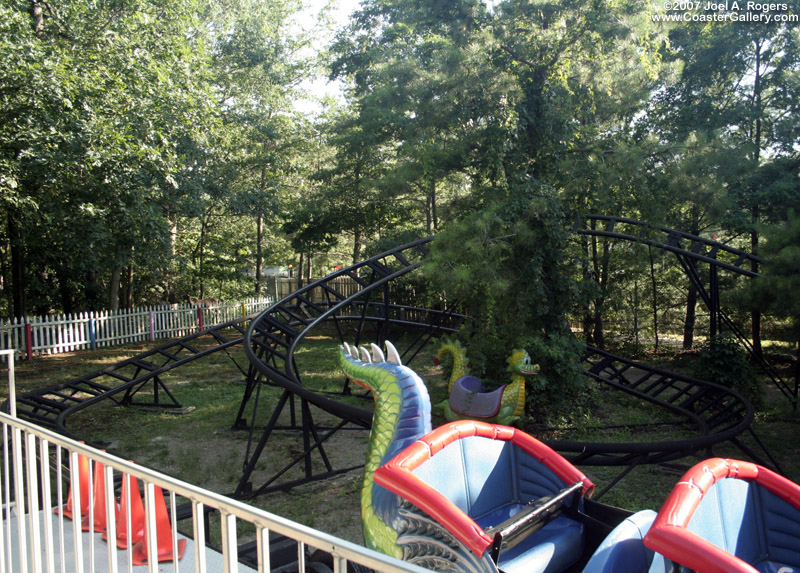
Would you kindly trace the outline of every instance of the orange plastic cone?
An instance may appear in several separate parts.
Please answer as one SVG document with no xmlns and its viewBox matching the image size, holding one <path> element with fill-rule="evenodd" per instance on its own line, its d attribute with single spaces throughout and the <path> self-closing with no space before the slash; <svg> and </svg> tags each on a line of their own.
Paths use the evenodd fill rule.
<svg viewBox="0 0 800 573">
<path fill-rule="evenodd" d="M 172 529 L 170 519 L 167 513 L 166 505 L 161 487 L 155 486 L 156 535 L 157 537 L 157 562 L 168 561 L 176 560 L 173 553 L 173 544 Z M 146 536 L 134 546 L 132 554 L 132 563 L 135 565 L 146 565 L 148 561 L 147 541 Z M 177 543 L 178 554 L 177 559 L 182 558 L 186 547 L 186 539 L 180 539 Z"/>
<path fill-rule="evenodd" d="M 96 461 L 95 466 L 93 487 L 94 523 L 94 532 L 106 533 L 108 520 L 107 516 L 105 498 L 106 493 L 104 464 Z M 87 514 L 83 519 L 82 527 L 83 531 L 89 531 L 90 527 L 89 518 Z M 115 514 L 114 519 L 116 520 L 119 509 L 115 500 L 114 505 Z"/>
<path fill-rule="evenodd" d="M 122 485 L 120 499 L 120 506 L 116 523 L 117 537 L 116 541 L 118 549 L 125 549 L 130 542 L 131 547 L 144 538 L 145 524 L 145 514 L 144 507 L 136 478 L 130 475 L 124 475 Z M 130 511 L 131 519 L 131 535 L 128 535 L 127 526 L 127 516 Z M 128 492 L 130 489 L 130 509 L 128 506 Z M 106 532 L 102 537 L 105 540 L 109 540 Z"/>
<path fill-rule="evenodd" d="M 80 501 L 79 515 L 88 515 L 90 501 L 89 480 L 89 459 L 85 456 L 79 453 L 78 460 L 78 466 Z M 74 511 L 72 497 L 72 484 L 70 481 L 70 487 L 68 495 L 68 499 L 66 505 L 61 508 L 54 508 L 57 514 L 60 510 L 66 518 L 73 519 Z"/>
</svg>

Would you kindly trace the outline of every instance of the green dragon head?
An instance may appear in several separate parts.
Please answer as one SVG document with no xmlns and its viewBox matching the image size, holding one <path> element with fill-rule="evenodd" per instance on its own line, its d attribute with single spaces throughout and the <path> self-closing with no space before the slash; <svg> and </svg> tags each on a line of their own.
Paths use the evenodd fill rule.
<svg viewBox="0 0 800 573">
<path fill-rule="evenodd" d="M 520 349 L 514 349 L 507 360 L 508 365 L 508 370 L 513 375 L 530 376 L 538 374 L 540 369 L 538 364 L 531 364 L 531 360 L 529 355 L 526 350 Z"/>
</svg>

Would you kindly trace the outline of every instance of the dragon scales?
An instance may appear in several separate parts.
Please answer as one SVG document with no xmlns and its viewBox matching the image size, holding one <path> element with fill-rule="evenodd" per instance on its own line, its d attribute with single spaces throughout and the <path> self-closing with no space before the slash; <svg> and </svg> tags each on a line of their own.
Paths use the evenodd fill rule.
<svg viewBox="0 0 800 573">
<path fill-rule="evenodd" d="M 345 344 L 340 349 L 340 367 L 350 380 L 368 389 L 373 393 L 376 403 L 365 463 L 361 495 L 362 524 L 366 546 L 384 553 L 429 569 L 471 571 L 496 571 L 495 567 L 474 555 L 437 523 L 410 503 L 374 482 L 374 473 L 378 468 L 408 446 L 431 431 L 431 406 L 428 391 L 420 377 L 411 369 L 402 365 L 398 353 L 392 344 L 386 341 L 386 356 L 376 344 L 371 345 L 371 353 L 365 348 L 358 349 Z"/>
</svg>

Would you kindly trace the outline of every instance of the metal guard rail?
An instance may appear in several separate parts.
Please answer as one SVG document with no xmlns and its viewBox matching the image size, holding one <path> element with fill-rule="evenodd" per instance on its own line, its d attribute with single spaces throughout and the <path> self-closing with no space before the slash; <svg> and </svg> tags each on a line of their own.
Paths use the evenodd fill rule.
<svg viewBox="0 0 800 573">
<path fill-rule="evenodd" d="M 270 571 L 270 534 L 280 534 L 297 541 L 299 571 L 305 571 L 306 547 L 316 548 L 333 555 L 333 572 L 346 572 L 348 561 L 379 571 L 395 572 L 408 571 L 421 573 L 425 570 L 237 501 L 121 459 L 6 414 L 0 414 L 3 442 L 3 474 L 0 483 L 0 501 L 3 505 L 0 533 L 0 571 L 55 571 L 55 557 L 65 560 L 64 531 L 67 526 L 74 530 L 73 557 L 75 571 L 84 571 L 83 536 L 79 520 L 66 522 L 61 512 L 54 514 L 54 507 L 64 507 L 64 489 L 70 483 L 78 483 L 80 455 L 104 465 L 105 483 L 112 484 L 114 477 L 132 476 L 143 482 L 145 494 L 145 526 L 148 531 L 156 530 L 154 511 L 155 486 L 168 492 L 173 540 L 177 539 L 176 504 L 178 496 L 191 504 L 194 547 L 194 571 L 201 573 L 207 571 L 206 532 L 203 516 L 209 509 L 219 511 L 223 569 L 225 573 L 237 571 L 237 521 L 253 524 L 256 530 L 258 572 Z M 107 543 L 109 572 L 118 573 L 118 553 L 127 551 L 130 564 L 130 549 L 117 550 L 116 543 Z M 162 562 L 161 570 L 188 571 L 189 567 L 178 561 L 171 566 Z M 13 562 L 12 523 L 15 519 L 17 528 L 17 561 Z M 149 556 L 156 554 L 156 535 L 146 536 Z M 80 507 L 80 486 L 71 489 L 73 506 Z M 105 496 L 106 509 L 112 509 L 114 490 L 109 486 Z M 115 521 L 109 518 L 108 539 L 115 539 Z M 93 571 L 95 556 L 94 545 L 90 543 L 88 556 Z M 63 458 L 68 459 L 69 475 L 65 477 L 62 465 Z M 152 558 L 149 567 L 151 573 L 160 569 Z M 94 502 L 92 498 L 87 514 L 92 515 Z M 58 531 L 61 543 L 53 541 Z"/>
</svg>

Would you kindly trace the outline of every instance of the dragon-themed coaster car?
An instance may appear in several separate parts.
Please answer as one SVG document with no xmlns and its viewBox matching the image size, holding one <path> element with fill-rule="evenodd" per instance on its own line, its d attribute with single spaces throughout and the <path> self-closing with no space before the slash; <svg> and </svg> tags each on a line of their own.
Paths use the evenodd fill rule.
<svg viewBox="0 0 800 573">
<path fill-rule="evenodd" d="M 474 420 L 453 421 L 431 431 L 429 395 L 422 381 L 413 370 L 401 364 L 397 351 L 387 342 L 387 358 L 375 344 L 371 352 L 343 345 L 339 361 L 348 378 L 370 389 L 377 398 L 361 493 L 362 522 L 367 546 L 429 569 L 474 572 L 495 572 L 676 573 L 800 573 L 800 486 L 765 468 L 748 462 L 715 458 L 696 465 L 677 484 L 658 514 L 650 509 L 634 513 L 588 499 L 595 487 L 584 474 L 551 448 L 518 429 Z"/>
<path fill-rule="evenodd" d="M 375 482 L 406 500 L 431 519 L 425 536 L 431 540 L 430 556 L 450 557 L 457 568 L 481 571 L 562 571 L 580 559 L 584 549 L 584 526 L 578 516 L 583 504 L 583 497 L 594 490 L 592 482 L 563 458 L 534 438 L 514 428 L 464 420 L 446 424 L 421 438 L 375 472 Z"/>
<path fill-rule="evenodd" d="M 532 363 L 529 354 L 523 349 L 514 349 L 507 360 L 510 382 L 494 390 L 487 390 L 480 379 L 471 375 L 466 352 L 458 341 L 447 341 L 440 347 L 436 358 L 437 362 L 448 354 L 453 361 L 448 391 L 450 396 L 441 405 L 448 420 L 475 419 L 487 422 L 508 425 L 513 424 L 523 416 L 525 405 L 525 378 L 539 374 L 539 366 Z"/>
</svg>

